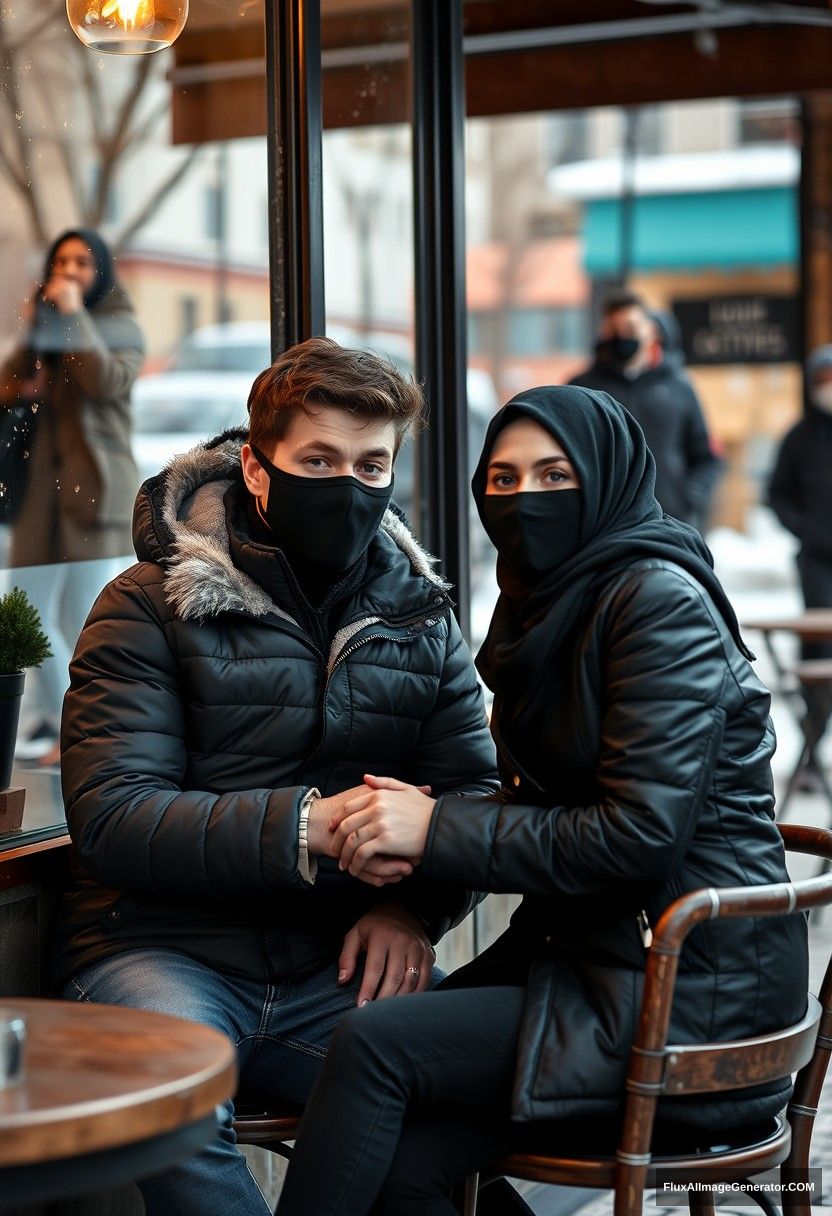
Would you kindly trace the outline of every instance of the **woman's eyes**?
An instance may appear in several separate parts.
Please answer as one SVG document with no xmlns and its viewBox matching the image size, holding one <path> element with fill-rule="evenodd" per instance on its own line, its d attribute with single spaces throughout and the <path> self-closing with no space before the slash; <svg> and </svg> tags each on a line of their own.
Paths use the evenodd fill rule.
<svg viewBox="0 0 832 1216">
<path fill-rule="evenodd" d="M 539 475 L 541 481 L 551 484 L 558 484 L 570 480 L 570 474 L 560 468 L 550 468 Z M 518 480 L 516 476 L 508 473 L 500 473 L 493 476 L 491 484 L 496 489 L 508 490 L 517 485 Z"/>
</svg>

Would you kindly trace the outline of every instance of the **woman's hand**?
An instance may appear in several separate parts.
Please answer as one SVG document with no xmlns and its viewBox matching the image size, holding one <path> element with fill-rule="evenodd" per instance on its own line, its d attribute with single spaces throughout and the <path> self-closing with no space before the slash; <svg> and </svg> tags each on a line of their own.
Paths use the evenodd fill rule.
<svg viewBox="0 0 832 1216">
<path fill-rule="evenodd" d="M 332 852 L 340 857 L 339 868 L 361 878 L 362 872 L 379 854 L 407 859 L 417 865 L 423 854 L 435 801 L 419 788 L 394 779 L 366 774 L 364 778 L 367 792 L 345 802 L 342 820 L 329 824 L 334 833 Z"/>
<path fill-rule="evenodd" d="M 52 275 L 43 288 L 42 297 L 45 301 L 51 304 L 63 315 L 69 315 L 80 311 L 83 304 L 83 294 L 80 284 L 73 279 L 60 275 Z"/>
</svg>

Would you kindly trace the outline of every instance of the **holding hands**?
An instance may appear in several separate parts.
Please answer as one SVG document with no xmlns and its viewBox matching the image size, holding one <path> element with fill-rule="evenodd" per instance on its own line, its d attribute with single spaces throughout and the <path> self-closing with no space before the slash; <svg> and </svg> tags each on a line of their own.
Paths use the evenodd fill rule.
<svg viewBox="0 0 832 1216">
<path fill-rule="evenodd" d="M 416 787 L 395 779 L 365 774 L 365 784 L 330 798 L 316 800 L 309 817 L 309 843 L 311 851 L 339 858 L 339 867 L 371 885 L 379 886 L 399 881 L 411 873 L 423 854 L 435 801 L 430 796 L 430 786 Z"/>
</svg>

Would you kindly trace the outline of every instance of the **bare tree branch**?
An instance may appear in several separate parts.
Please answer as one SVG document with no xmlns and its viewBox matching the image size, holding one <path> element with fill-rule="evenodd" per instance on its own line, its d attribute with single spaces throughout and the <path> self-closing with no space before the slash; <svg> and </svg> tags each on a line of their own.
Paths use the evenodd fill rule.
<svg viewBox="0 0 832 1216">
<path fill-rule="evenodd" d="M 113 98 L 106 93 L 106 82 L 89 52 L 69 31 L 63 16 L 64 0 L 40 0 L 28 25 L 0 0 L 0 174 L 8 180 L 27 212 L 33 238 L 41 244 L 47 241 L 49 224 L 46 200 L 65 183 L 79 217 L 92 226 L 102 224 L 121 163 L 134 149 L 152 139 L 170 106 L 169 93 L 157 102 L 149 91 L 155 80 L 160 58 L 143 55 L 134 65 L 128 87 Z M 198 159 L 198 149 L 191 149 L 160 184 L 153 187 L 124 227 L 119 241 L 122 245 L 138 231 Z M 80 129 L 74 121 L 69 133 L 65 119 L 67 99 L 77 115 L 82 105 Z M 87 184 L 85 169 L 91 160 L 96 170 L 91 189 Z M 49 148 L 55 155 L 40 161 L 40 148 Z"/>
<path fill-rule="evenodd" d="M 162 203 L 182 180 L 205 151 L 207 145 L 193 145 L 180 163 L 156 188 L 120 231 L 114 241 L 114 250 L 117 254 L 121 252 L 132 237 L 158 209 Z"/>
<path fill-rule="evenodd" d="M 59 154 L 70 190 L 76 213 L 81 220 L 86 220 L 87 203 L 78 165 L 78 159 L 71 135 L 64 129 L 59 129 L 56 122 L 54 136 L 51 141 Z M 53 73 L 43 70 L 43 65 L 33 60 L 32 67 L 32 74 L 41 95 L 48 99 L 48 106 L 50 114 L 57 114 L 58 108 L 56 104 Z"/>
<path fill-rule="evenodd" d="M 152 56 L 141 56 L 135 66 L 133 80 L 122 101 L 113 124 L 101 147 L 101 156 L 95 198 L 93 206 L 96 218 L 98 224 L 105 211 L 107 199 L 111 189 L 118 161 L 124 149 L 124 145 L 131 123 L 145 91 L 153 69 Z"/>
<path fill-rule="evenodd" d="M 24 126 L 24 116 L 20 93 L 17 58 L 8 41 L 4 14 L 0 8 L 0 80 L 4 81 L 0 92 L 7 111 L 11 139 L 15 147 L 19 172 L 23 181 L 22 197 L 29 212 L 35 234 L 38 240 L 45 243 L 47 226 L 40 191 L 40 183 L 33 171 L 30 153 L 30 140 Z"/>
</svg>

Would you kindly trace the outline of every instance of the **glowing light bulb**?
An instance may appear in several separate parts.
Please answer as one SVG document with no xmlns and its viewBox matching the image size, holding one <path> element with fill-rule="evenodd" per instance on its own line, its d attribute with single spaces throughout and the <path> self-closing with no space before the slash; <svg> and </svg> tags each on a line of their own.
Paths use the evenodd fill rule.
<svg viewBox="0 0 832 1216">
<path fill-rule="evenodd" d="M 122 55 L 147 54 L 169 47 L 181 32 L 188 15 L 188 0 L 66 0 L 68 18 L 73 31 L 85 45 L 97 51 Z"/>
</svg>

